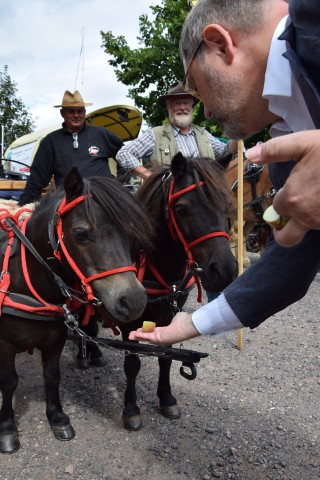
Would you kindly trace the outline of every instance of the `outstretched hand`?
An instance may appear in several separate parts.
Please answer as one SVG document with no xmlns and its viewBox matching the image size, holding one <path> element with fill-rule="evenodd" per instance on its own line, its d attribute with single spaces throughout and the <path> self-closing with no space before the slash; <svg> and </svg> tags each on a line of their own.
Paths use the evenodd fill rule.
<svg viewBox="0 0 320 480">
<path fill-rule="evenodd" d="M 194 337 L 198 336 L 199 334 L 192 322 L 192 314 L 184 312 L 180 312 L 175 315 L 170 325 L 163 327 L 156 327 L 152 333 L 143 333 L 141 328 L 135 331 L 130 332 L 129 337 L 130 340 L 140 340 L 155 344 L 162 346 L 169 346 Z"/>
<path fill-rule="evenodd" d="M 246 151 L 246 157 L 251 161 L 257 163 L 274 163 L 294 160 L 298 162 L 293 169 L 284 186 L 277 193 L 274 199 L 273 205 L 278 214 L 291 220 L 280 230 L 274 230 L 274 237 L 278 244 L 285 247 L 290 247 L 299 244 L 310 229 L 320 229 L 320 130 L 310 130 L 286 135 L 272 139 L 263 144 L 258 145 Z"/>
</svg>

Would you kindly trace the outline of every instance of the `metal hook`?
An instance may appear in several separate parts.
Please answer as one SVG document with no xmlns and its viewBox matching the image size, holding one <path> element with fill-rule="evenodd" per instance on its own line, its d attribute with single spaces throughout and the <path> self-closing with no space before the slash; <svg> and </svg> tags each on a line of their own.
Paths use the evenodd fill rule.
<svg viewBox="0 0 320 480">
<path fill-rule="evenodd" d="M 194 264 L 192 267 L 192 272 L 193 270 L 196 274 L 203 273 L 204 270 L 200 267 L 198 265 L 195 261 Z"/>
<path fill-rule="evenodd" d="M 197 375 L 197 371 L 195 366 L 194 363 L 188 362 L 183 362 L 181 367 L 180 368 L 180 372 L 181 376 L 182 376 L 188 380 L 193 380 L 195 379 Z M 191 374 L 187 373 L 184 369 L 184 367 L 188 367 L 191 371 Z"/>
</svg>

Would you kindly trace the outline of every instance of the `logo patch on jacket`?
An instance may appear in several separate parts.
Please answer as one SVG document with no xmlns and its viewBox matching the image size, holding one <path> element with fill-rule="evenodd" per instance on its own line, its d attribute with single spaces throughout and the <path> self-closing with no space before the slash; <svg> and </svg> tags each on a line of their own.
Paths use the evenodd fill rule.
<svg viewBox="0 0 320 480">
<path fill-rule="evenodd" d="M 99 152 L 99 148 L 95 146 L 90 146 L 88 150 L 90 155 L 94 155 L 93 156 L 98 154 Z"/>
</svg>

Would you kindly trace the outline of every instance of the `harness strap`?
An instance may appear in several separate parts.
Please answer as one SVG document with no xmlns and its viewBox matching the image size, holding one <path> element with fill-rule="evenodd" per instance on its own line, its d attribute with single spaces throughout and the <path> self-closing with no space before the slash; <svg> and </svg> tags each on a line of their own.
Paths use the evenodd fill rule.
<svg viewBox="0 0 320 480">
<path fill-rule="evenodd" d="M 1 274 L 0 283 L 0 316 L 1 314 L 1 309 L 6 296 L 7 295 L 10 283 L 10 275 L 8 271 L 8 267 L 9 259 L 11 254 L 11 250 L 14 240 L 14 236 L 13 232 L 8 232 L 9 239 L 4 257 L 3 266 L 3 270 Z"/>
<path fill-rule="evenodd" d="M 218 237 L 222 237 L 220 236 L 226 237 L 229 241 L 230 237 L 226 232 L 213 232 L 208 234 L 207 234 L 191 242 L 187 245 L 189 249 L 190 249 L 196 245 L 210 238 Z"/>
<path fill-rule="evenodd" d="M 185 274 L 179 285 L 178 285 L 176 290 L 167 282 L 163 278 L 160 273 L 156 268 L 151 261 L 146 259 L 146 255 L 142 253 L 140 261 L 140 267 L 138 271 L 138 279 L 145 287 L 148 295 L 168 296 L 172 295 L 177 291 L 185 291 L 191 289 L 191 288 L 195 282 L 197 283 L 197 276 L 188 268 L 188 264 L 186 267 Z M 146 286 L 147 281 L 144 280 L 144 277 L 146 268 L 148 268 L 160 286 L 164 288 L 153 288 Z M 201 288 L 198 284 L 198 302 L 202 302 Z"/>
</svg>

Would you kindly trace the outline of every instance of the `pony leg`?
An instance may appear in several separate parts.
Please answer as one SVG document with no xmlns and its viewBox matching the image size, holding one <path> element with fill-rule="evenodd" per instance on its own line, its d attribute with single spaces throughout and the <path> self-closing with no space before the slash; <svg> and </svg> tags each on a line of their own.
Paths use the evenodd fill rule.
<svg viewBox="0 0 320 480">
<path fill-rule="evenodd" d="M 140 430 L 143 426 L 140 414 L 140 410 L 137 404 L 136 385 L 136 378 L 140 370 L 141 364 L 140 358 L 137 355 L 129 354 L 125 355 L 124 368 L 125 373 L 127 382 L 125 393 L 124 408 L 122 416 L 124 427 L 129 430 L 134 431 Z"/>
<path fill-rule="evenodd" d="M 18 384 L 18 376 L 15 367 L 15 353 L 11 350 L 4 348 L 0 344 L 0 350 L 2 352 L 0 359 L 0 390 L 2 394 L 2 404 L 0 412 L 0 453 L 15 453 L 20 447 L 20 443 L 17 428 L 14 421 L 13 396 Z"/>
<path fill-rule="evenodd" d="M 61 405 L 59 392 L 60 376 L 60 369 L 59 364 L 62 348 L 61 348 L 53 354 L 47 350 L 42 352 L 44 382 L 46 394 L 46 414 L 50 425 L 55 437 L 59 440 L 64 441 L 71 440 L 75 435 L 74 429 L 70 423 L 69 417 L 64 413 Z"/>
<path fill-rule="evenodd" d="M 176 400 L 171 391 L 170 378 L 170 372 L 172 361 L 173 360 L 160 357 L 158 358 L 159 368 L 159 379 L 158 383 L 157 394 L 159 398 L 160 408 L 160 412 L 166 417 L 170 419 L 176 419 L 181 417 L 181 413 Z"/>
</svg>

